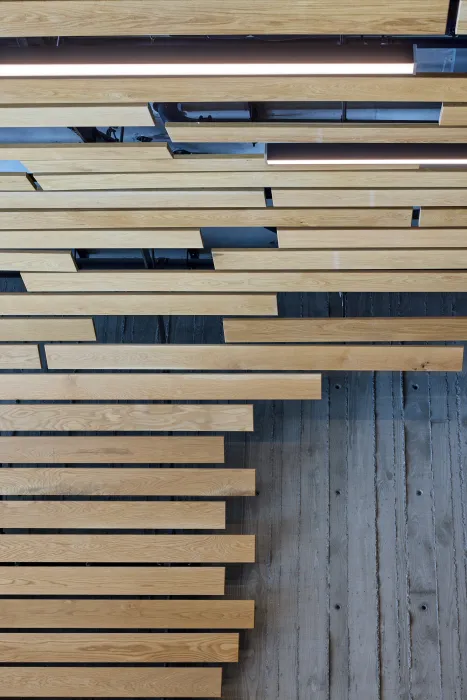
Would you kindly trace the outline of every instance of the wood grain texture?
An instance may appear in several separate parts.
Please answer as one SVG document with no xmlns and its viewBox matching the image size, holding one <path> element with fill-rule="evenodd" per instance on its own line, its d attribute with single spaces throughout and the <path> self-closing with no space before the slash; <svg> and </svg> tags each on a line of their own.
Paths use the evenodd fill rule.
<svg viewBox="0 0 467 700">
<path fill-rule="evenodd" d="M 96 336 L 92 318 L 66 319 L 62 319 L 52 318 L 48 319 L 36 318 L 0 318 L 0 341 L 4 342 L 17 341 L 29 342 L 46 341 L 91 341 L 96 340 Z M 7 351 L 6 347 L 0 349 Z"/>
<path fill-rule="evenodd" d="M 441 110 L 440 121 L 440 125 L 444 127 L 463 127 L 467 126 L 467 107 L 461 104 L 443 103 Z"/>
<path fill-rule="evenodd" d="M 124 629 L 252 629 L 254 620 L 254 602 L 250 600 L 110 600 L 78 600 L 74 599 L 38 600 L 31 599 L 13 600 L 2 599 L 0 603 L 0 615 L 5 628 L 58 629 L 78 629 L 83 628 Z"/>
<path fill-rule="evenodd" d="M 68 271 L 76 272 L 76 266 L 70 252 L 64 252 L 53 251 L 47 252 L 23 250 L 19 252 L 15 251 L 0 251 L 0 271 L 55 271 L 59 272 Z"/>
<path fill-rule="evenodd" d="M 19 294 L 0 294 L 0 316 L 54 316 L 58 315 L 79 316 L 113 316 L 127 315 L 131 316 L 168 315 L 192 315 L 219 316 L 244 314 L 249 315 L 278 315 L 276 295 L 270 294 L 101 294 Z"/>
<path fill-rule="evenodd" d="M 321 374 L 203 374 L 199 373 L 177 374 L 95 374 L 53 374 L 4 375 L 0 384 L 0 400 L 171 400 L 217 401 L 222 400 L 252 400 L 321 399 Z M 221 438 L 172 438 L 181 445 L 187 440 L 187 449 L 190 440 L 201 441 L 213 444 Z M 149 446 L 162 438 L 141 438 L 136 438 L 142 446 L 148 440 L 148 451 L 155 449 Z M 107 439 L 96 436 L 97 444 L 103 446 Z M 65 445 L 64 438 L 55 438 L 60 444 Z M 121 438 L 122 442 L 131 443 L 131 438 Z M 74 442 L 80 438 L 71 438 Z M 115 439 L 109 438 L 109 444 Z M 191 461 L 188 454 L 186 461 Z"/>
<path fill-rule="evenodd" d="M 425 228 L 412 227 L 403 229 L 279 229 L 277 233 L 279 248 L 325 249 L 374 248 L 463 248 L 467 243 L 467 229 Z"/>
<path fill-rule="evenodd" d="M 222 463 L 224 459 L 224 450 L 223 437 L 214 437 L 118 436 L 108 437 L 104 436 L 70 437 L 65 436 L 53 437 L 42 436 L 38 437 L 0 437 L 0 457 L 2 462 L 10 464 L 17 463 L 74 463 L 78 464 L 91 463 L 123 463 L 127 464 L 150 463 Z"/>
<path fill-rule="evenodd" d="M 225 502 L 198 502 L 192 501 L 169 502 L 161 501 L 149 503 L 135 502 L 99 502 L 65 501 L 61 502 L 1 501 L 0 506 L 0 528 L 9 529 L 86 529 L 225 529 Z"/>
<path fill-rule="evenodd" d="M 315 318 L 256 319 L 252 320 L 236 319 L 227 319 L 223 322 L 225 341 L 229 343 L 301 343 L 372 342 L 450 341 L 467 341 L 467 317 L 424 317 L 384 318 L 370 317 L 332 318 Z"/>
<path fill-rule="evenodd" d="M 4 128 L 21 127 L 25 128 L 50 127 L 70 127 L 78 125 L 82 127 L 89 127 L 113 125 L 135 127 L 154 127 L 154 123 L 147 104 L 121 105 L 110 105 L 70 105 L 49 107 L 36 105 L 29 107 L 8 106 L 0 108 L 0 127 Z"/>
<path fill-rule="evenodd" d="M 239 633 L 174 633 L 170 634 L 106 633 L 65 633 L 34 633 L 0 634 L 0 658 L 3 663 L 97 663 L 230 663 L 238 661 Z"/>
<path fill-rule="evenodd" d="M 79 143 L 67 144 L 54 143 L 16 144 L 0 144 L 0 160 L 18 160 L 25 162 L 32 160 L 38 160 L 52 162 L 77 161 L 95 159 L 100 161 L 113 160 L 121 161 L 138 159 L 146 161 L 148 166 L 152 160 L 171 160 L 172 156 L 165 142 L 154 142 L 150 143 L 132 142 L 115 144 L 106 142 L 92 143 Z M 44 101 L 39 100 L 38 104 Z"/>
<path fill-rule="evenodd" d="M 94 230 L 51 230 L 46 232 L 33 230 L 17 231 L 13 232 L 7 231 L 0 233 L 0 249 L 57 249 L 64 247 L 72 249 L 91 248 L 117 249 L 126 248 L 202 248 L 203 245 L 199 229 L 173 229 L 169 230 L 159 229 L 121 230 L 117 229 L 109 230 Z"/>
<path fill-rule="evenodd" d="M 467 227 L 467 208 L 459 208 L 453 207 L 445 209 L 441 208 L 433 208 L 423 207 L 421 211 L 420 221 L 419 225 L 422 227 Z"/>
<path fill-rule="evenodd" d="M 253 431 L 253 407 L 248 405 L 190 404 L 131 404 L 33 405 L 0 405 L 0 431 L 111 431 L 182 431 L 186 432 L 199 431 Z M 53 366 L 49 363 L 49 370 Z"/>
<path fill-rule="evenodd" d="M 309 347 L 301 345 L 278 348 L 274 345 L 264 346 L 245 345 L 193 346 L 137 346 L 118 345 L 114 346 L 97 346 L 97 352 L 90 346 L 61 346 L 52 346 L 47 350 L 48 366 L 52 369 L 199 369 L 246 370 L 379 370 L 402 371 L 410 369 L 462 370 L 463 348 L 429 347 L 377 347 L 317 346 Z M 15 428 L 15 416 L 30 415 L 29 406 L 0 406 L 0 430 L 24 430 L 37 428 Z M 59 420 L 68 420 L 67 409 L 76 407 L 66 407 Z M 54 416 L 64 408 L 55 406 Z M 90 406 L 78 407 L 82 413 L 83 408 L 89 412 Z M 268 342 L 285 342 L 280 340 L 270 338 Z M 298 342 L 306 342 L 304 336 Z M 258 320 L 260 326 L 265 321 Z"/>
<path fill-rule="evenodd" d="M 74 566 L 16 566 L 0 568 L 0 595 L 77 595 L 86 596 L 101 595 L 104 590 L 107 595 L 224 595 L 225 568 L 221 567 L 180 567 L 140 566 L 136 567 Z"/>
<path fill-rule="evenodd" d="M 88 562 L 107 563 L 255 563 L 255 537 L 247 535 L 65 535 L 14 535 L 4 536 L 0 540 L 0 563 L 19 562 L 26 563 L 43 562 L 84 563 Z"/>
<path fill-rule="evenodd" d="M 456 32 L 461 35 L 467 33 L 467 2 L 464 0 L 460 0 L 457 25 L 456 28 Z"/>
<path fill-rule="evenodd" d="M 124 698 L 146 697 L 160 695 L 170 698 L 181 698 L 189 696 L 195 698 L 217 698 L 221 696 L 222 668 L 121 668 L 82 668 L 64 667 L 48 668 L 5 666 L 2 670 L 2 685 L 0 691 L 0 696 L 13 698 L 38 697 L 110 698 L 118 696 Z"/>
<path fill-rule="evenodd" d="M 41 363 L 37 346 L 33 345 L 0 345 L 0 369 L 41 369 Z"/>
<path fill-rule="evenodd" d="M 363 190 L 353 189 L 273 189 L 273 200 L 276 207 L 324 207 L 328 206 L 343 207 L 384 207 L 419 206 L 450 207 L 461 206 L 466 203 L 466 189 L 418 189 L 412 188 L 387 190 L 381 189 L 367 189 Z"/>
<path fill-rule="evenodd" d="M 0 173 L 0 191 L 31 191 L 35 188 L 33 186 L 24 173 Z"/>
<path fill-rule="evenodd" d="M 187 469 L 169 468 L 95 468 L 47 468 L 37 467 L 35 468 L 5 468 L 0 470 L 0 493 L 5 496 L 50 496 L 57 495 L 80 496 L 195 496 L 255 496 L 255 469 L 191 468 Z"/>
</svg>

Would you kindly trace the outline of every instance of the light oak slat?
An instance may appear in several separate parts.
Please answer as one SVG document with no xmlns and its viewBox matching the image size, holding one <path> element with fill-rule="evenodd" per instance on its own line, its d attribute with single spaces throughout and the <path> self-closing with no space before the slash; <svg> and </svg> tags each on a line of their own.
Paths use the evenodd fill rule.
<svg viewBox="0 0 467 700">
<path fill-rule="evenodd" d="M 152 404 L 46 405 L 26 405 L 9 404 L 0 406 L 0 431 L 134 431 L 253 431 L 253 407 L 247 405 L 169 404 Z"/>
<path fill-rule="evenodd" d="M 4 342 L 19 341 L 27 342 L 50 341 L 96 341 L 96 335 L 92 318 L 65 319 L 49 318 L 0 318 L 0 341 Z M 1 351 L 8 352 L 8 347 L 1 346 Z"/>
<path fill-rule="evenodd" d="M 232 270 L 345 270 L 351 269 L 362 270 L 389 269 L 467 269 L 467 249 L 411 249 L 343 250 L 310 250 L 264 249 L 241 249 L 213 250 L 214 268 L 221 271 Z"/>
<path fill-rule="evenodd" d="M 179 668 L 164 667 L 148 668 L 89 668 L 57 667 L 53 668 L 6 666 L 2 668 L 2 685 L 0 689 L 0 697 L 20 698 L 31 697 L 41 698 L 58 697 L 91 698 L 110 698 L 114 697 L 129 698 L 146 697 L 160 695 L 169 698 L 182 698 L 188 696 L 194 698 L 219 698 L 221 694 L 222 669 L 205 667 Z"/>
<path fill-rule="evenodd" d="M 225 568 L 221 567 L 165 567 L 155 566 L 123 567 L 87 566 L 83 567 L 73 566 L 16 566 L 12 567 L 0 567 L 0 595 L 82 595 L 86 596 L 108 595 L 224 595 Z"/>
<path fill-rule="evenodd" d="M 466 0 L 460 0 L 460 1 L 456 31 L 459 34 L 467 34 L 467 4 Z"/>
<path fill-rule="evenodd" d="M 467 202 L 467 189 L 415 189 L 367 189 L 363 190 L 353 189 L 273 189 L 273 199 L 275 207 L 321 207 L 326 206 L 349 207 L 431 206 L 446 207 L 461 206 Z"/>
<path fill-rule="evenodd" d="M 4 128 L 17 127 L 70 127 L 78 125 L 82 127 L 106 126 L 113 125 L 135 127 L 154 127 L 154 121 L 151 115 L 147 104 L 122 105 L 114 104 L 107 105 L 57 105 L 52 107 L 35 105 L 28 107 L 9 106 L 0 108 L 0 127 Z"/>
<path fill-rule="evenodd" d="M 239 640 L 239 633 L 173 633 L 169 634 L 113 633 L 42 633 L 8 633 L 0 634 L 0 658 L 3 663 L 144 663 L 227 663 L 238 662 Z"/>
<path fill-rule="evenodd" d="M 321 318 L 255 319 L 251 321 L 239 318 L 225 319 L 223 323 L 225 343 L 300 343 L 371 342 L 453 341 L 467 341 L 467 317 L 408 317 L 386 318 L 363 317 L 343 318 Z"/>
<path fill-rule="evenodd" d="M 123 463 L 127 464 L 160 463 L 224 463 L 224 444 L 223 437 L 204 437 L 192 436 L 188 437 L 146 436 L 102 436 L 70 437 L 66 436 L 50 437 L 43 436 L 37 437 L 0 437 L 0 457 L 2 462 L 11 464 L 18 463 L 70 463 L 74 464 L 95 463 Z"/>
<path fill-rule="evenodd" d="M 255 537 L 248 535 L 74 535 L 23 535 L 13 534 L 0 537 L 0 563 L 14 562 L 31 563 L 52 562 L 75 563 L 157 563 L 255 563 Z"/>
<path fill-rule="evenodd" d="M 422 207 L 419 226 L 424 227 L 467 227 L 467 208 L 449 208 L 445 209 Z"/>
<path fill-rule="evenodd" d="M 78 496 L 199 496 L 255 496 L 255 469 L 191 468 L 187 469 L 169 468 L 88 468 L 46 468 L 36 467 L 34 468 L 0 468 L 0 493 L 5 496 L 25 496 L 29 497 L 59 495 Z"/>
<path fill-rule="evenodd" d="M 154 209 L 100 210 L 40 210 L 0 211 L 0 230 L 38 230 L 87 228 L 91 229 L 102 228 L 153 228 L 156 223 L 159 228 L 212 227 L 269 227 L 350 227 L 385 227 L 389 228 L 411 226 L 413 206 L 402 208 L 354 208 L 344 209 L 298 208 L 218 209 L 158 209 L 156 213 Z"/>
<path fill-rule="evenodd" d="M 99 502 L 65 501 L 61 502 L 1 501 L 0 506 L 0 527 L 7 529 L 171 529 L 225 529 L 225 502 L 171 502 L 161 501 L 149 503 L 135 502 Z"/>
<path fill-rule="evenodd" d="M 171 400 L 204 400 L 208 401 L 227 400 L 254 400 L 321 399 L 321 376 L 317 374 L 201 374 L 195 373 L 181 374 L 153 374 L 117 373 L 112 375 L 106 374 L 57 374 L 18 375 L 4 375 L 0 384 L 0 400 Z M 198 438 L 198 440 L 214 440 L 217 438 Z M 102 443 L 103 438 L 94 438 Z M 157 438 L 145 438 L 152 441 Z"/>
<path fill-rule="evenodd" d="M 16 315 L 21 316 L 47 316 L 66 315 L 70 316 L 143 315 L 197 315 L 216 316 L 245 314 L 246 315 L 277 315 L 277 300 L 274 294 L 124 294 L 26 294 L 22 293 L 12 294 L 2 293 L 0 297 L 0 316 Z"/>
<path fill-rule="evenodd" d="M 81 143 L 66 144 L 46 143 L 26 144 L 22 143 L 16 144 L 0 144 L 0 160 L 19 160 L 23 162 L 36 159 L 49 162 L 53 161 L 57 162 L 87 160 L 95 159 L 100 161 L 113 160 L 121 161 L 138 159 L 146 161 L 149 166 L 152 160 L 171 160 L 172 156 L 166 143 L 159 142 L 145 143 L 136 142 L 112 144 L 104 142 L 87 144 Z M 39 99 L 38 104 L 42 103 Z"/>
<path fill-rule="evenodd" d="M 38 209 L 126 209 L 205 208 L 213 209 L 229 207 L 233 208 L 266 207 L 263 189 L 254 190 L 167 190 L 137 191 L 131 190 L 96 192 L 40 192 L 22 193 L 10 192 L 6 193 L 0 192 L 0 209 L 15 210 L 27 209 L 31 210 Z M 155 217 L 153 213 L 153 226 Z"/>
<path fill-rule="evenodd" d="M 81 249 L 103 248 L 108 249 L 135 248 L 204 248 L 199 229 L 165 229 L 115 230 L 51 230 L 46 232 L 33 230 L 17 231 L 7 231 L 0 233 L 0 250 L 28 248 L 33 249 L 56 249 L 62 247 Z"/>
<path fill-rule="evenodd" d="M 411 227 L 412 228 L 396 229 L 279 229 L 277 233 L 279 248 L 284 249 L 292 248 L 313 249 L 392 248 L 464 248 L 467 244 L 467 229 L 450 229 L 442 228 L 434 229 Z"/>
<path fill-rule="evenodd" d="M 34 190 L 33 186 L 24 173 L 0 173 L 0 191 L 25 191 L 25 192 Z"/>
<path fill-rule="evenodd" d="M 71 271 L 76 272 L 76 265 L 70 252 L 61 252 L 53 251 L 47 252 L 22 250 L 22 251 L 0 251 L 0 270 L 3 271 L 60 271 Z M 26 196 L 22 193 L 21 196 Z"/>
<path fill-rule="evenodd" d="M 460 104 L 456 104 L 444 103 L 441 108 L 440 121 L 440 125 L 443 127 L 463 127 L 467 126 L 467 106 Z"/>
<path fill-rule="evenodd" d="M 88 629 L 92 628 L 109 629 L 250 629 L 254 627 L 254 601 L 248 600 L 102 600 L 68 600 L 64 599 L 46 600 L 23 599 L 0 600 L 0 617 L 4 628 L 57 629 Z"/>
<path fill-rule="evenodd" d="M 37 346 L 33 345 L 0 345 L 0 369 L 41 369 L 41 363 Z M 1 335 L 1 323 L 0 325 L 0 337 Z"/>
</svg>

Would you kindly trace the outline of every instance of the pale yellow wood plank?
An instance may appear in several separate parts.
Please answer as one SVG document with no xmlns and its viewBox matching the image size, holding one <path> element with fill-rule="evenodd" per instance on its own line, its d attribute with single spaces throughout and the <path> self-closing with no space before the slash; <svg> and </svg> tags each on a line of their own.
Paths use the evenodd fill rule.
<svg viewBox="0 0 467 700">
<path fill-rule="evenodd" d="M 442 106 L 440 118 L 440 125 L 444 127 L 467 127 L 467 106 L 460 104 L 456 104 L 444 103 Z M 448 132 L 453 130 L 449 129 Z"/>
<path fill-rule="evenodd" d="M 72 437 L 65 436 L 53 437 L 42 436 L 38 437 L 0 437 L 0 457 L 2 462 L 11 464 L 18 463 L 62 463 L 81 464 L 114 463 L 131 464 L 162 463 L 224 463 L 224 437 L 214 437 L 118 436 L 106 437 L 102 436 Z"/>
<path fill-rule="evenodd" d="M 33 563 L 52 562 L 75 563 L 157 563 L 255 563 L 255 537 L 247 535 L 93 535 L 23 535 L 6 535 L 0 539 L 0 563 L 12 562 Z"/>
<path fill-rule="evenodd" d="M 71 271 L 76 272 L 76 266 L 70 252 L 61 252 L 53 251 L 47 252 L 22 250 L 22 251 L 0 251 L 0 270 L 3 271 Z"/>
<path fill-rule="evenodd" d="M 173 633 L 169 634 L 113 633 L 42 633 L 0 633 L 0 658 L 3 663 L 114 663 L 227 663 L 238 662 L 239 640 L 239 633 Z"/>
<path fill-rule="evenodd" d="M 52 107 L 33 105 L 27 107 L 9 106 L 0 108 L 0 127 L 4 128 L 21 127 L 25 128 L 50 127 L 70 127 L 74 126 L 87 127 L 117 125 L 121 127 L 154 127 L 154 123 L 147 104 L 121 105 L 57 105 Z"/>
<path fill-rule="evenodd" d="M 41 364 L 37 346 L 33 345 L 0 345 L 0 369 L 41 369 Z M 0 324 L 0 337 L 1 335 L 1 322 Z"/>
<path fill-rule="evenodd" d="M 86 161 L 94 159 L 99 161 L 114 160 L 121 161 L 138 159 L 150 166 L 151 160 L 171 160 L 172 156 L 166 144 L 161 142 L 143 143 L 136 142 L 112 144 L 104 142 L 87 144 L 83 143 L 63 144 L 47 143 L 27 144 L 0 144 L 0 160 L 18 160 L 22 161 L 37 160 L 50 162 L 55 161 L 59 162 L 68 161 L 76 162 L 82 160 Z"/>
<path fill-rule="evenodd" d="M 467 189 L 411 189 L 362 189 L 273 189 L 273 201 L 275 207 L 321 207 L 325 206 L 346 207 L 364 207 L 419 206 L 450 207 L 461 206 L 467 204 Z"/>
<path fill-rule="evenodd" d="M 23 628 L 78 629 L 83 628 L 119 629 L 133 628 L 146 629 L 252 629 L 254 621 L 254 601 L 248 600 L 104 600 L 68 600 L 64 599 L 48 600 L 27 599 L 17 600 L 4 600 L 0 601 L 0 616 L 5 628 Z"/>
<path fill-rule="evenodd" d="M 144 404 L 119 405 L 113 404 L 83 405 L 13 405 L 0 405 L 0 431 L 142 431 L 201 431 L 253 431 L 253 407 L 245 405 L 165 404 L 150 405 Z M 65 359 L 61 361 L 60 359 L 48 363 L 49 369 L 58 364 L 64 364 L 71 368 L 71 363 Z M 53 346 L 49 346 L 49 358 L 53 358 Z M 88 365 L 98 364 L 91 359 Z M 79 346 L 68 346 L 75 349 Z M 130 351 L 132 346 L 126 346 Z"/>
<path fill-rule="evenodd" d="M 90 341 L 97 340 L 92 318 L 63 319 L 53 318 L 0 318 L 0 341 L 4 342 L 19 341 L 27 342 L 52 341 Z M 9 346 L 2 346 L 2 350 L 6 352 Z"/>
<path fill-rule="evenodd" d="M 424 227 L 467 227 L 467 208 L 456 208 L 454 207 L 446 209 L 423 207 L 421 213 L 419 226 Z"/>
<path fill-rule="evenodd" d="M 466 0 L 460 0 L 459 10 L 456 31 L 459 34 L 467 34 L 467 4 Z"/>
<path fill-rule="evenodd" d="M 19 375 L 4 375 L 0 384 L 0 400 L 185 400 L 204 400 L 208 401 L 227 400 L 252 400 L 321 399 L 321 374 L 201 374 L 197 373 L 179 374 L 153 374 L 117 373 L 112 375 L 104 374 L 54 374 Z M 145 438 L 151 442 L 157 438 Z M 194 461 L 188 457 L 185 461 L 189 462 Z M 198 440 L 209 440 L 209 438 L 198 438 Z M 121 438 L 123 442 L 132 440 Z M 26 442 L 21 446 L 26 450 Z M 102 441 L 102 437 L 93 439 Z M 184 438 L 172 438 L 179 441 Z M 217 449 L 216 456 L 220 456 Z"/>
<path fill-rule="evenodd" d="M 55 502 L 41 501 L 36 502 L 26 501 L 2 501 L 0 505 L 0 527 L 6 529 L 60 529 L 64 527 L 70 529 L 225 529 L 225 502 L 198 502 L 192 501 L 182 502 L 94 502 L 72 501 Z"/>
<path fill-rule="evenodd" d="M 20 316 L 29 315 L 51 316 L 62 315 L 76 316 L 135 315 L 242 315 L 277 315 L 277 301 L 275 296 L 270 294 L 121 294 L 33 294 L 5 294 L 0 294 L 0 316 L 16 315 Z"/>
<path fill-rule="evenodd" d="M 170 698 L 219 698 L 221 694 L 222 669 L 205 667 L 179 668 L 164 667 L 148 668 L 95 668 L 57 667 L 53 668 L 6 666 L 2 668 L 2 684 L 0 688 L 0 697 L 19 698 L 31 697 L 42 698 L 56 697 L 87 698 L 108 698 L 117 697 L 126 698 L 145 697 L 161 695 Z"/>
<path fill-rule="evenodd" d="M 16 566 L 14 567 L 0 567 L 0 595 L 73 595 L 92 596 L 101 595 L 104 590 L 107 595 L 224 595 L 225 568 L 219 567 L 155 567 L 141 566 L 137 567 L 73 566 Z"/>
<path fill-rule="evenodd" d="M 255 469 L 191 468 L 107 468 L 97 467 L 47 468 L 36 467 L 32 468 L 0 468 L 0 494 L 7 496 L 25 496 L 29 497 L 59 495 L 78 496 L 199 496 L 255 496 Z"/>
<path fill-rule="evenodd" d="M 412 228 L 389 229 L 279 229 L 277 233 L 279 249 L 299 248 L 306 249 L 321 249 L 384 248 L 464 248 L 467 244 L 467 229 L 450 229 L 442 228 L 434 229 L 411 227 Z"/>
<path fill-rule="evenodd" d="M 0 173 L 0 191 L 31 191 L 35 188 L 33 186 L 24 173 Z"/>
<path fill-rule="evenodd" d="M 0 249 L 55 249 L 63 247 L 73 249 L 102 248 L 106 249 L 135 248 L 202 248 L 203 245 L 199 229 L 139 229 L 121 230 L 117 229 L 109 230 L 76 230 L 57 230 L 41 231 L 35 230 L 13 231 L 0 231 Z"/>
</svg>

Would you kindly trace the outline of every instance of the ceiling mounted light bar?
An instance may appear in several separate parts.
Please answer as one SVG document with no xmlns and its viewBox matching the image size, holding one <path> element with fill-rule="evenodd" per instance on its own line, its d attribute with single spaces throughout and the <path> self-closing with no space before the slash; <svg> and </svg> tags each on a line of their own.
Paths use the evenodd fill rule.
<svg viewBox="0 0 467 700">
<path fill-rule="evenodd" d="M 459 144 L 354 144 L 346 143 L 338 144 L 307 143 L 303 144 L 268 144 L 266 150 L 266 161 L 270 166 L 305 165 L 426 165 L 439 166 L 450 165 L 454 166 L 467 165 L 467 145 Z"/>
<path fill-rule="evenodd" d="M 411 44 L 393 45 L 380 45 L 375 42 L 366 44 L 335 44 L 298 40 L 206 40 L 194 39 L 190 40 L 160 40 L 145 46 L 125 44 L 117 48 L 108 44 L 76 47 L 64 45 L 51 49 L 47 47 L 10 48 L 0 53 L 0 77 L 24 78 L 43 77 L 144 77 L 212 76 L 335 75 L 412 75 L 415 69 L 414 48 Z"/>
</svg>

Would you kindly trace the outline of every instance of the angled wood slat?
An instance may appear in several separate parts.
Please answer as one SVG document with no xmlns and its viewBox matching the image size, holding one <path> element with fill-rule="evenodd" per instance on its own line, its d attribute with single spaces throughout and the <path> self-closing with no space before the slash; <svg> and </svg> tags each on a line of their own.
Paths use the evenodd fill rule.
<svg viewBox="0 0 467 700">
<path fill-rule="evenodd" d="M 81 529 L 225 529 L 225 502 L 155 502 L 151 503 L 133 502 L 99 502 L 65 501 L 61 502 L 1 501 L 0 506 L 0 527 L 7 529 Z"/>
<path fill-rule="evenodd" d="M 33 186 L 24 173 L 6 173 L 0 172 L 0 191 L 23 191 L 25 192 L 34 190 Z"/>
<path fill-rule="evenodd" d="M 87 144 L 82 143 L 64 144 L 47 143 L 27 144 L 0 144 L 0 160 L 19 160 L 26 164 L 29 160 L 37 160 L 51 162 L 77 161 L 95 159 L 100 161 L 111 160 L 121 161 L 138 159 L 143 160 L 150 164 L 153 159 L 158 160 L 171 159 L 172 157 L 166 143 L 157 142 L 149 143 L 141 143 L 135 142 L 113 144 L 103 142 Z M 120 100 L 116 101 L 121 108 Z M 40 104 L 44 100 L 40 100 L 36 103 Z"/>
<path fill-rule="evenodd" d="M 458 34 L 467 34 L 467 4 L 466 0 L 460 0 L 458 19 L 457 23 L 456 30 Z"/>
<path fill-rule="evenodd" d="M 120 436 L 106 437 L 102 436 L 72 437 L 63 436 L 55 437 L 26 437 L 0 437 L 0 460 L 4 463 L 74 463 L 78 464 L 91 463 L 123 463 L 127 464 L 148 463 L 220 463 L 224 461 L 224 450 L 223 437 L 212 437 Z"/>
<path fill-rule="evenodd" d="M 169 634 L 113 633 L 42 633 L 0 633 L 0 660 L 4 663 L 104 663 L 227 663 L 238 662 L 239 640 L 239 633 L 173 633 Z"/>
<path fill-rule="evenodd" d="M 275 207 L 321 207 L 325 206 L 348 207 L 434 206 L 443 207 L 461 206 L 467 202 L 467 189 L 412 189 L 367 189 L 363 190 L 353 189 L 273 189 L 273 199 Z"/>
<path fill-rule="evenodd" d="M 52 668 L 5 666 L 2 670 L 2 684 L 0 688 L 0 697 L 19 698 L 33 697 L 38 698 L 63 697 L 86 698 L 135 698 L 163 696 L 170 698 L 217 698 L 221 697 L 222 668 L 195 667 L 189 668 L 90 668 L 58 667 Z"/>
<path fill-rule="evenodd" d="M 2 293 L 0 297 L 0 316 L 47 316 L 66 315 L 70 316 L 143 315 L 211 315 L 218 316 L 243 314 L 248 315 L 277 315 L 277 300 L 274 294 L 117 294 L 28 294 L 20 293 L 14 294 Z"/>
<path fill-rule="evenodd" d="M 88 629 L 92 628 L 111 629 L 252 629 L 254 621 L 254 602 L 249 600 L 129 600 L 69 600 L 65 599 L 45 600 L 24 599 L 18 600 L 4 600 L 0 601 L 0 617 L 4 628 Z"/>
<path fill-rule="evenodd" d="M 180 567 L 140 566 L 136 567 L 76 566 L 16 566 L 12 567 L 0 567 L 0 595 L 80 595 L 84 596 L 107 595 L 224 595 L 225 568 L 221 567 Z"/>
<path fill-rule="evenodd" d="M 463 127 L 467 126 L 467 106 L 460 104 L 456 104 L 444 103 L 441 108 L 440 125 L 444 127 Z"/>
<path fill-rule="evenodd" d="M 255 496 L 255 469 L 191 468 L 187 469 L 141 468 L 44 468 L 35 468 L 0 468 L 0 493 L 5 496 L 49 496 L 53 495 L 84 496 L 214 496 Z"/>
<path fill-rule="evenodd" d="M 71 271 L 76 272 L 76 265 L 70 252 L 52 251 L 48 252 L 21 250 L 23 251 L 0 251 L 0 271 Z"/>
<path fill-rule="evenodd" d="M 187 431 L 253 431 L 253 407 L 246 405 L 227 405 L 159 404 L 155 405 L 143 404 L 119 405 L 115 404 L 59 405 L 0 405 L 0 431 Z M 50 370 L 53 365 L 49 363 Z M 132 346 L 127 346 L 130 351 Z"/>
<path fill-rule="evenodd" d="M 465 248 L 467 239 L 467 229 L 426 228 L 412 227 L 411 228 L 397 229 L 279 229 L 277 232 L 279 248 L 323 249 L 386 248 Z"/>
<path fill-rule="evenodd" d="M 7 231 L 0 233 L 0 249 L 56 249 L 62 247 L 73 249 L 100 248 L 110 249 L 131 248 L 202 248 L 203 245 L 199 229 L 179 229 L 163 230 L 156 229 L 124 230 L 114 229 L 110 230 L 51 230 L 46 232 L 33 230 L 27 231 Z"/>
<path fill-rule="evenodd" d="M 422 207 L 419 226 L 424 227 L 467 227 L 467 208 L 456 208 L 454 207 L 445 209 Z"/>
<path fill-rule="evenodd" d="M 228 400 L 254 400 L 321 399 L 321 374 L 201 374 L 197 373 L 179 374 L 93 374 L 54 374 L 4 375 L 0 384 L 0 400 L 147 400 L 203 400 L 207 401 Z M 129 442 L 136 439 L 143 445 L 146 439 L 148 451 L 155 450 L 149 446 L 161 438 L 141 438 L 121 438 L 123 443 L 128 443 L 128 458 L 130 458 Z M 185 440 L 205 441 L 214 445 L 218 438 L 172 438 L 178 442 Z M 95 441 L 103 447 L 105 438 L 96 436 Z M 108 438 L 110 446 L 112 440 L 115 448 L 115 438 Z M 65 461 L 70 461 L 67 453 Z M 87 461 L 92 461 L 90 453 Z M 192 461 L 187 454 L 187 462 Z M 54 438 L 59 441 L 65 438 Z M 73 441 L 81 439 L 74 437 Z"/>
<path fill-rule="evenodd" d="M 0 345 L 0 369 L 41 369 L 41 363 L 37 346 L 33 345 Z M 1 323 L 0 325 L 0 339 L 1 337 Z"/>
<path fill-rule="evenodd" d="M 28 107 L 9 106 L 0 108 L 0 127 L 4 128 L 19 127 L 70 127 L 78 125 L 82 127 L 89 127 L 113 125 L 135 127 L 154 127 L 154 123 L 147 104 L 121 105 L 116 104 L 102 105 L 76 105 L 52 106 L 51 107 L 35 105 Z"/>
<path fill-rule="evenodd" d="M 251 321 L 239 318 L 227 319 L 223 321 L 225 343 L 290 343 L 385 342 L 434 341 L 467 341 L 467 317 L 397 317 L 391 318 L 353 317 L 351 318 L 307 318 L 255 319 Z"/>
<path fill-rule="evenodd" d="M 19 341 L 27 342 L 50 341 L 92 341 L 97 339 L 92 319 L 88 318 L 71 319 L 43 318 L 0 318 L 0 341 L 4 342 Z M 1 346 L 0 351 L 7 352 L 9 346 Z M 21 351 L 27 352 L 23 347 Z M 14 353 L 12 348 L 12 358 Z"/>
<path fill-rule="evenodd" d="M 5 536 L 0 539 L 0 563 L 19 562 L 25 563 L 44 562 L 83 563 L 89 562 L 102 563 L 238 563 L 255 563 L 255 537 L 247 535 L 65 535 L 21 535 L 15 534 Z"/>
</svg>

